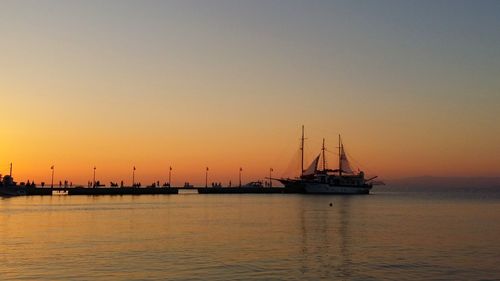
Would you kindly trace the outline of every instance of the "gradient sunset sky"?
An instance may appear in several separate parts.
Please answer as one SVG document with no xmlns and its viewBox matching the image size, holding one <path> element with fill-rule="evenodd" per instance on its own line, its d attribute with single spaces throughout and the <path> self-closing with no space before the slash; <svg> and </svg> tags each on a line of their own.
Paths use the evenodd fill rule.
<svg viewBox="0 0 500 281">
<path fill-rule="evenodd" d="M 136 179 L 146 185 L 157 180 L 166 181 L 169 166 L 173 166 L 173 184 L 188 182 L 204 184 L 205 167 L 209 167 L 210 181 L 237 183 L 239 167 L 243 167 L 244 182 L 268 176 L 270 166 L 274 168 L 274 176 L 293 176 L 300 135 L 300 126 L 305 124 L 307 141 L 306 152 L 308 161 L 319 152 L 323 136 L 334 159 L 338 133 L 342 135 L 347 150 L 361 168 L 384 179 L 423 175 L 450 176 L 500 176 L 500 1 L 142 1 L 17 1 L 0 1 L 0 90 L 1 104 L 0 173 L 7 174 L 10 161 L 14 163 L 14 176 L 17 181 L 32 180 L 50 182 L 50 165 L 56 165 L 56 179 L 84 183 L 91 179 L 94 164 L 100 181 L 131 181 L 132 166 L 137 166 Z"/>
</svg>

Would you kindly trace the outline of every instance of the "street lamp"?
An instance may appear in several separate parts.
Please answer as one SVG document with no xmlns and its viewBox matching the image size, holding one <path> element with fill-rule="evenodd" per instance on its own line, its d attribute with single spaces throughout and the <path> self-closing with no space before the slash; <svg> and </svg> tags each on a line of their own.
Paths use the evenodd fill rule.
<svg viewBox="0 0 500 281">
<path fill-rule="evenodd" d="M 51 166 L 52 173 L 50 174 L 52 174 L 51 177 L 51 188 L 53 188 L 54 174 L 54 165 Z"/>
<path fill-rule="evenodd" d="M 171 186 L 171 176 L 172 168 L 170 165 L 169 170 L 169 177 L 168 184 L 170 188 Z"/>
<path fill-rule="evenodd" d="M 132 187 L 136 186 L 135 185 L 135 172 L 136 168 L 137 167 L 133 166 L 133 172 L 132 183 Z"/>
<path fill-rule="evenodd" d="M 269 179 L 269 181 L 270 179 L 269 184 L 270 189 L 272 186 L 272 176 L 273 168 L 270 168 L 269 174 L 270 174 Z"/>
<path fill-rule="evenodd" d="M 210 168 L 206 167 L 206 177 L 205 188 L 209 187 L 208 186 L 208 173 L 209 169 Z"/>
<path fill-rule="evenodd" d="M 242 173 L 242 167 L 240 167 L 239 170 L 239 187 L 243 186 L 242 185 L 241 175 Z"/>
</svg>

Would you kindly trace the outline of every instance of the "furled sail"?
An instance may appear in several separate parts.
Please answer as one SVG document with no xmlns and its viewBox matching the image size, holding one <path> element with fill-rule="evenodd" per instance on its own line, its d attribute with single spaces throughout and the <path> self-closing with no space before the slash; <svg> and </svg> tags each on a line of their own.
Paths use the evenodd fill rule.
<svg viewBox="0 0 500 281">
<path fill-rule="evenodd" d="M 343 145 L 341 145 L 340 163 L 341 167 L 340 168 L 343 173 L 353 174 L 354 173 L 352 169 L 345 153 Z"/>
<path fill-rule="evenodd" d="M 320 156 L 319 154 L 309 166 L 306 170 L 303 171 L 302 176 L 309 176 L 313 175 L 317 172 L 317 168 Z"/>
</svg>

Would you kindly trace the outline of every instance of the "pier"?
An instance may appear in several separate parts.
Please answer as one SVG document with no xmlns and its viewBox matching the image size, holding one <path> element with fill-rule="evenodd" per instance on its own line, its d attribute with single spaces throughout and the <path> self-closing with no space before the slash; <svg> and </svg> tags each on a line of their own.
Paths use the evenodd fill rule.
<svg viewBox="0 0 500 281">
<path fill-rule="evenodd" d="M 279 187 L 209 187 L 205 188 L 197 188 L 199 194 L 259 194 L 280 193 L 288 193 L 290 192 L 285 192 L 285 188 Z"/>
<path fill-rule="evenodd" d="M 134 187 L 100 187 L 92 188 L 77 187 L 73 188 L 53 188 L 54 191 L 65 192 L 69 195 L 140 195 L 163 194 L 178 194 L 178 189 L 174 188 L 170 188 L 160 187 L 161 188 L 151 187 L 138 188 Z"/>
<path fill-rule="evenodd" d="M 179 190 L 196 190 L 198 194 L 272 194 L 295 193 L 300 193 L 297 191 L 291 190 L 280 187 L 97 187 L 93 188 L 81 187 L 56 187 L 52 188 L 48 187 L 29 187 L 23 188 L 19 187 L 17 194 L 11 194 L 11 196 L 19 195 L 20 196 L 41 196 L 64 195 L 86 195 L 90 196 L 109 195 L 162 195 L 179 194 Z"/>
</svg>

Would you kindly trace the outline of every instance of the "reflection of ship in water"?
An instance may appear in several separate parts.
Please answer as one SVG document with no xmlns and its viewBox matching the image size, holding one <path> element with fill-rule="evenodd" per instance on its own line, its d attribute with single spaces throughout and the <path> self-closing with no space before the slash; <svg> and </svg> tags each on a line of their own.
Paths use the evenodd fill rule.
<svg viewBox="0 0 500 281">
<path fill-rule="evenodd" d="M 333 210 L 330 208 L 311 208 L 309 204 L 302 204 L 304 207 L 299 211 L 300 223 L 301 246 L 300 251 L 301 256 L 300 261 L 300 272 L 305 279 L 311 279 L 308 277 L 319 276 L 325 279 L 331 279 L 332 277 L 343 278 L 350 278 L 353 274 L 353 264 L 351 256 L 352 240 L 351 230 L 349 226 L 350 220 L 350 204 L 353 198 L 347 197 L 341 197 L 334 205 Z"/>
<path fill-rule="evenodd" d="M 340 259 L 340 263 L 336 270 L 341 277 L 348 277 L 352 275 L 352 262 L 350 252 L 350 248 L 352 243 L 351 238 L 349 231 L 349 204 L 351 199 L 347 198 L 342 198 L 344 199 L 339 200 L 340 205 L 338 209 L 339 211 L 339 226 L 338 231 L 340 239 L 339 241 Z"/>
<path fill-rule="evenodd" d="M 366 179 L 363 171 L 354 172 L 349 161 L 339 134 L 338 159 L 338 169 L 328 169 L 326 165 L 325 149 L 324 138 L 323 140 L 322 153 L 317 156 L 306 170 L 304 167 L 304 127 L 302 127 L 301 149 L 301 172 L 299 177 L 294 179 L 288 178 L 283 178 L 277 179 L 285 186 L 285 190 L 290 193 L 295 192 L 315 194 L 368 194 L 372 187 L 372 182 L 377 176 Z M 322 170 L 318 169 L 318 164 L 321 156 L 322 158 Z"/>
</svg>

